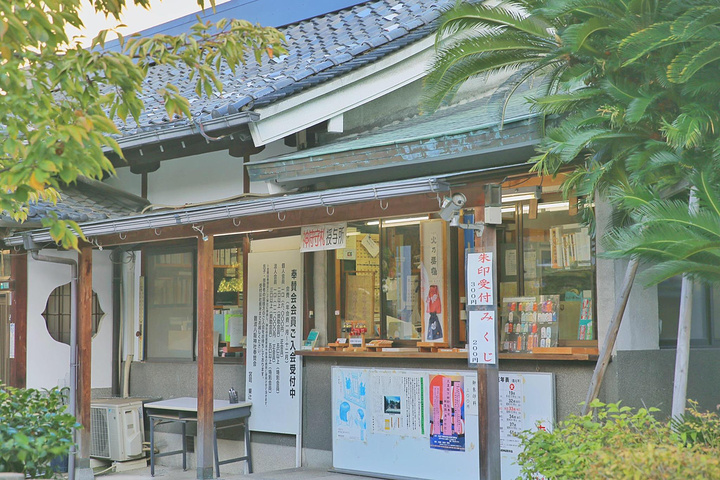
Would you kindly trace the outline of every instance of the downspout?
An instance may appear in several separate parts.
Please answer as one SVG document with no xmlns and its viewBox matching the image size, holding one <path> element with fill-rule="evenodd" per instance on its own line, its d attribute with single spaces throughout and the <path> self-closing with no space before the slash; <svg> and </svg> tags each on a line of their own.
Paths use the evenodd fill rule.
<svg viewBox="0 0 720 480">
<path fill-rule="evenodd" d="M 37 245 L 28 245 L 30 242 L 25 241 L 26 247 L 31 246 L 31 257 L 37 261 L 69 265 L 71 268 L 71 293 L 72 297 L 70 318 L 71 322 L 70 341 L 70 380 L 69 409 L 73 416 L 76 415 L 77 375 L 77 295 L 78 265 L 76 260 L 60 257 L 56 257 L 39 254 Z M 71 449 L 68 458 L 68 470 L 69 480 L 75 480 L 76 431 L 76 429 L 73 429 Z"/>
<path fill-rule="evenodd" d="M 124 252 L 120 248 L 113 250 L 110 256 L 113 268 L 112 292 L 113 298 L 112 316 L 113 334 L 112 357 L 112 395 L 118 398 L 121 394 L 121 372 L 122 356 L 123 326 L 121 309 L 123 300 L 123 267 L 122 262 L 112 261 L 114 255 L 119 253 L 120 257 L 124 256 Z"/>
</svg>

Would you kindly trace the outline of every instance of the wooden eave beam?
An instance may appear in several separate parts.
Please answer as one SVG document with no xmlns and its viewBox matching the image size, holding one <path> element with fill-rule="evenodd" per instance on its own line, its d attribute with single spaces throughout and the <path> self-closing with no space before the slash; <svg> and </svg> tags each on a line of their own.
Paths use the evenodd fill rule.
<svg viewBox="0 0 720 480">
<path fill-rule="evenodd" d="M 326 208 L 324 207 L 265 214 L 219 220 L 203 223 L 203 231 L 207 236 L 237 232 L 241 233 L 256 230 L 293 228 L 307 225 L 347 221 L 354 221 L 404 215 L 409 215 L 432 212 L 436 212 L 440 209 L 437 196 L 421 194 L 387 199 L 382 202 L 388 207 L 383 210 L 379 201 L 375 200 Z M 147 229 L 134 232 L 123 233 L 123 238 L 116 234 L 93 237 L 104 247 L 117 245 L 147 243 L 197 237 L 197 231 L 193 230 L 191 225 L 180 225 L 159 229 Z M 483 197 L 482 184 L 470 184 L 457 189 L 465 194 L 468 200 L 468 205 L 479 205 Z M 233 220 L 240 222 L 239 226 L 234 225 Z"/>
</svg>

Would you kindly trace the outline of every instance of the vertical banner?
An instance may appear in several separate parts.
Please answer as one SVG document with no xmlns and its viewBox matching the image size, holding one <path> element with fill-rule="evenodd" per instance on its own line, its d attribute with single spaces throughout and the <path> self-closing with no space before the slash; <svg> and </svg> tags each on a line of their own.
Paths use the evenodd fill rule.
<svg viewBox="0 0 720 480">
<path fill-rule="evenodd" d="M 493 253 L 468 253 L 467 258 L 466 269 L 468 286 L 467 307 L 476 306 L 495 306 L 494 295 L 493 268 Z"/>
<path fill-rule="evenodd" d="M 495 326 L 496 322 L 495 317 L 495 312 L 491 310 L 485 311 L 473 310 L 468 312 L 468 362 L 470 365 L 483 364 L 492 364 L 496 363 L 496 347 L 497 343 Z"/>
<path fill-rule="evenodd" d="M 249 423 L 250 430 L 299 435 L 301 388 L 301 363 L 295 352 L 302 344 L 303 320 L 303 288 L 302 255 L 299 250 L 248 253 L 249 278 L 245 280 L 248 308 L 246 386 L 246 399 L 252 402 L 252 413 Z"/>
<path fill-rule="evenodd" d="M 441 219 L 420 222 L 420 227 L 422 251 L 421 260 L 423 312 L 422 342 L 448 343 L 447 331 L 447 300 L 444 296 L 446 291 L 446 277 L 445 260 L 446 256 L 445 243 L 446 222 Z"/>
</svg>

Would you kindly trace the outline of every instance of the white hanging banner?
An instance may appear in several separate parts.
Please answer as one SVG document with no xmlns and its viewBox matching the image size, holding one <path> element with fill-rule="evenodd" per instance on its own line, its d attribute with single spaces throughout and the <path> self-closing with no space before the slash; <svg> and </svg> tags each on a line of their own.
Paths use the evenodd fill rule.
<svg viewBox="0 0 720 480">
<path fill-rule="evenodd" d="M 468 361 L 469 365 L 485 364 L 496 364 L 496 347 L 497 343 L 495 331 L 495 312 L 491 310 L 483 311 L 476 310 L 468 312 Z"/>
<path fill-rule="evenodd" d="M 303 284 L 302 255 L 299 250 L 255 253 L 248 253 L 248 275 L 245 294 L 248 295 L 247 336 L 246 399 L 253 404 L 249 424 L 250 430 L 300 435 L 301 383 L 301 359 L 296 356 L 296 351 L 302 343 L 303 327 Z"/>
<path fill-rule="evenodd" d="M 301 252 L 341 249 L 345 249 L 346 245 L 347 223 L 333 223 L 335 224 L 312 225 L 301 227 Z"/>
<path fill-rule="evenodd" d="M 468 286 L 467 306 L 491 306 L 495 305 L 494 296 L 493 268 L 493 253 L 468 253 L 466 270 Z"/>
</svg>

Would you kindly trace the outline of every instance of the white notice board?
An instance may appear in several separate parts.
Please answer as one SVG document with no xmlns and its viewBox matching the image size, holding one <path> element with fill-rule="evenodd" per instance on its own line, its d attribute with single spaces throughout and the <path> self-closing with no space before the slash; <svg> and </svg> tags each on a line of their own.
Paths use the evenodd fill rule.
<svg viewBox="0 0 720 480">
<path fill-rule="evenodd" d="M 302 346 L 303 318 L 303 282 L 302 255 L 297 249 L 288 251 L 252 252 L 248 254 L 249 274 L 245 282 L 248 299 L 247 333 L 246 399 L 254 404 L 248 426 L 251 430 L 299 435 L 300 431 L 300 411 L 302 362 L 295 352 Z"/>
<path fill-rule="evenodd" d="M 450 478 L 479 478 L 477 375 L 475 370 L 458 371 L 409 369 L 399 370 L 341 367 L 332 367 L 332 411 L 333 465 L 335 469 L 427 480 L 444 480 Z M 519 469 L 514 463 L 517 453 L 516 443 L 507 441 L 513 432 L 533 428 L 537 419 L 550 426 L 554 419 L 554 376 L 550 374 L 500 372 L 501 419 L 505 424 L 501 431 L 501 446 L 502 474 L 502 480 L 516 479 Z M 503 394 L 503 379 L 520 380 L 521 389 L 505 387 L 506 391 L 521 391 L 520 395 Z"/>
<path fill-rule="evenodd" d="M 520 452 L 520 441 L 514 434 L 527 430 L 535 430 L 540 427 L 551 431 L 555 421 L 555 383 L 554 374 L 548 373 L 504 372 L 499 371 L 500 426 L 501 474 L 502 480 L 514 480 L 520 476 L 520 467 L 516 464 L 517 456 Z"/>
</svg>

